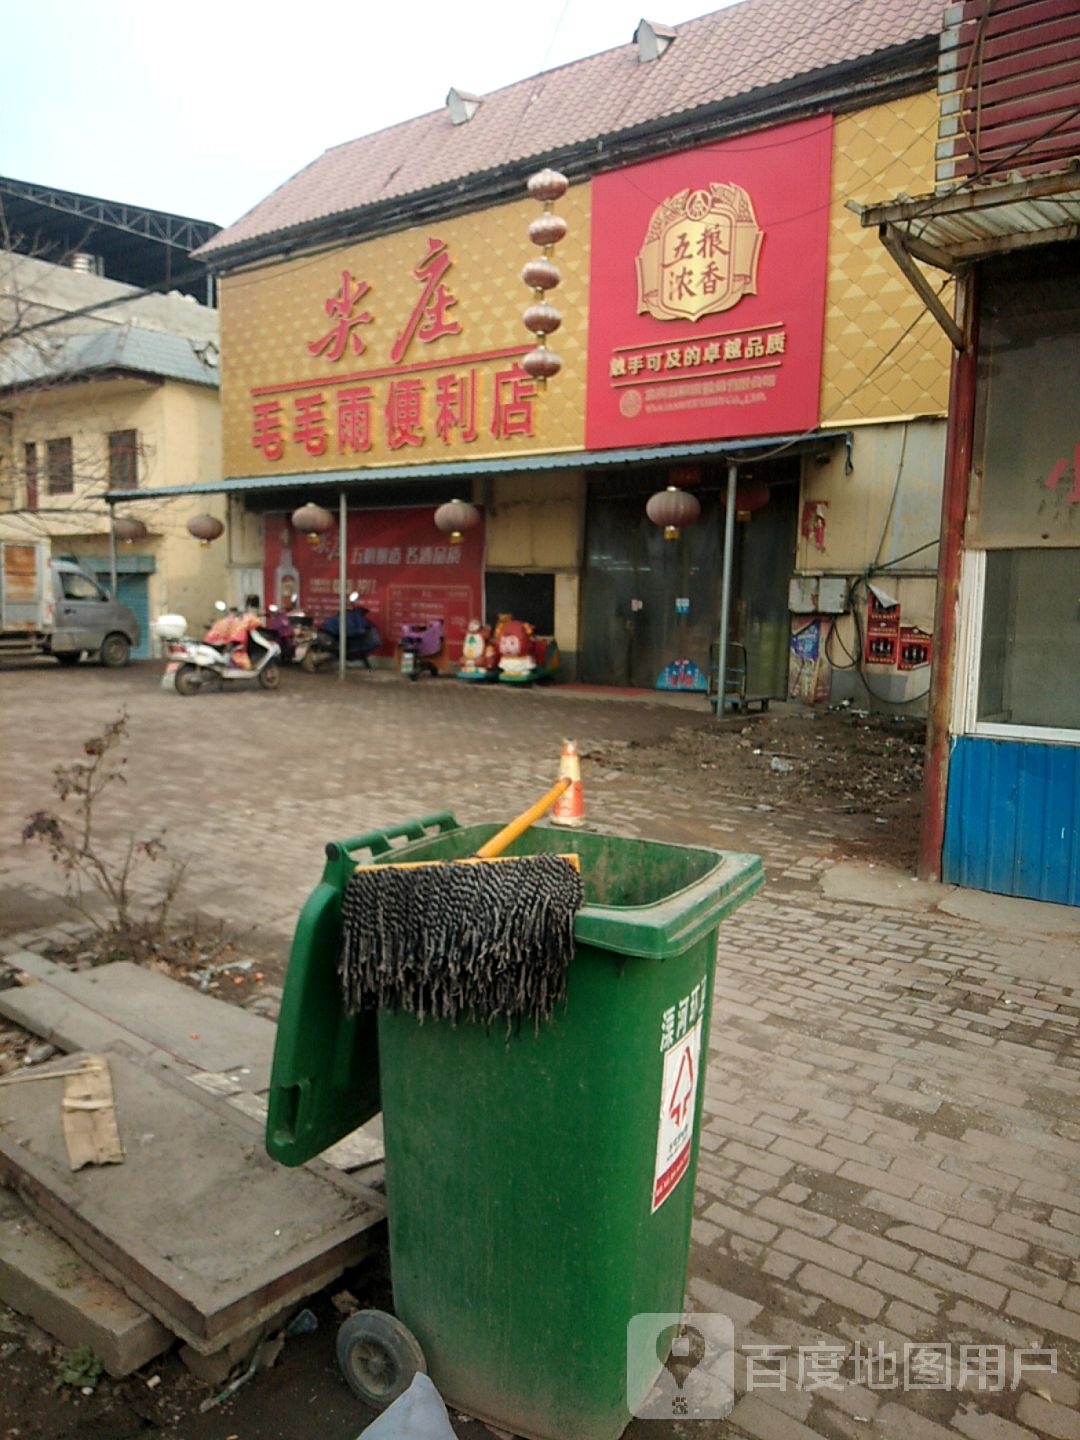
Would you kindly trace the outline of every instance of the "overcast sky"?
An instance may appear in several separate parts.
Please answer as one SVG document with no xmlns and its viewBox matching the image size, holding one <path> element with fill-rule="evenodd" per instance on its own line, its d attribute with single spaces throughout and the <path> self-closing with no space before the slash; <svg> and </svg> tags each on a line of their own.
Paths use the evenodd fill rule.
<svg viewBox="0 0 1080 1440">
<path fill-rule="evenodd" d="M 450 86 L 482 94 L 551 67 L 630 42 L 646 0 L 409 0 L 325 0 L 311 5 L 282 0 L 218 0 L 213 6 L 162 4 L 155 0 L 9 0 L 5 7 L 5 72 L 0 94 L 0 175 L 225 224 L 232 221 L 329 147 L 441 106 Z M 650 20 L 674 25 L 733 2 L 714 0 L 648 0 Z"/>
</svg>

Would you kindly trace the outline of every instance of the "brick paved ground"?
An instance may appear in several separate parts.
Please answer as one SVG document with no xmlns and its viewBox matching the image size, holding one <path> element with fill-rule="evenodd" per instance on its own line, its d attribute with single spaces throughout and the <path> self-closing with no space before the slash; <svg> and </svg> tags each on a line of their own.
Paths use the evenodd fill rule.
<svg viewBox="0 0 1080 1440">
<path fill-rule="evenodd" d="M 662 775 L 634 780 L 585 765 L 589 822 L 613 832 L 762 852 L 770 885 L 722 928 L 690 1283 L 695 1308 L 724 1311 L 735 1322 L 739 1400 L 730 1420 L 690 1428 L 675 1421 L 664 1433 L 784 1440 L 945 1440 L 1018 1440 L 1034 1436 L 1080 1440 L 1080 1066 L 1077 944 L 946 917 L 826 899 L 819 877 L 845 851 L 845 831 L 827 817 L 760 812 L 749 806 L 702 814 L 691 795 L 670 796 Z M 193 857 L 190 888 L 210 915 L 229 915 L 266 953 L 283 952 L 299 903 L 318 873 L 323 841 L 446 807 L 465 821 L 508 818 L 550 783 L 563 735 L 573 734 L 585 749 L 662 736 L 688 718 L 687 701 L 644 703 L 351 675 L 344 688 L 329 678 L 288 675 L 280 695 L 231 694 L 184 699 L 157 690 L 155 670 L 143 665 L 118 675 L 40 667 L 2 674 L 4 787 L 0 799 L 0 927 L 28 938 L 54 915 L 55 882 L 44 856 L 17 844 L 25 813 L 49 800 L 49 770 L 125 702 L 131 715 L 130 814 L 139 825 L 167 822 L 174 847 Z M 967 1373 L 979 1361 L 1006 1365 L 1005 1385 Z M 1055 1371 L 1038 1372 L 1037 1346 L 1056 1349 Z M 953 1372 L 945 1389 L 938 1363 L 947 1352 Z M 641 1440 L 655 1430 L 637 1421 L 628 1434 Z M 879 1361 L 870 1374 L 856 1368 L 869 1353 Z"/>
</svg>

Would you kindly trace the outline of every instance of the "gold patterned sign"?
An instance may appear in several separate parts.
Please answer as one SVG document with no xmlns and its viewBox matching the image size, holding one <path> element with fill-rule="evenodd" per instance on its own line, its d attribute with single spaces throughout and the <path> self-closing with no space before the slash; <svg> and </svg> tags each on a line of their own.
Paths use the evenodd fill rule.
<svg viewBox="0 0 1080 1440">
<path fill-rule="evenodd" d="M 757 268 L 763 238 L 749 193 L 737 185 L 712 182 L 707 189 L 685 189 L 665 199 L 652 214 L 642 247 L 637 257 L 638 310 L 659 320 L 696 319 L 733 308 L 745 295 L 757 293 Z"/>
<path fill-rule="evenodd" d="M 533 254 L 526 231 L 535 209 L 528 200 L 499 206 L 223 278 L 222 287 L 224 473 L 238 477 L 320 471 L 358 471 L 374 465 L 431 463 L 541 451 L 573 451 L 583 448 L 589 240 L 589 186 L 572 186 L 561 208 L 571 229 L 559 261 L 564 273 L 564 323 L 557 336 L 564 371 L 541 392 L 520 365 L 534 341 L 521 323 L 521 267 Z"/>
</svg>

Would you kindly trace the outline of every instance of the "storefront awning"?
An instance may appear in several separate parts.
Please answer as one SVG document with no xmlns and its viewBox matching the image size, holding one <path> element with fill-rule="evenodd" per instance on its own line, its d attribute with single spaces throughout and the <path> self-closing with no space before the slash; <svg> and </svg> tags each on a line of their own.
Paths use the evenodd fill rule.
<svg viewBox="0 0 1080 1440">
<path fill-rule="evenodd" d="M 955 275 L 976 262 L 1032 246 L 1080 239 L 1080 164 L 1073 164 L 1066 170 L 1038 177 L 959 189 L 867 207 L 848 202 L 865 227 L 876 226 L 882 242 L 959 351 L 966 347 L 966 337 L 917 266 L 915 260 Z"/>
<path fill-rule="evenodd" d="M 140 500 L 173 498 L 182 495 L 237 494 L 283 490 L 342 488 L 352 489 L 390 482 L 425 483 L 473 478 L 478 476 L 566 470 L 636 464 L 667 464 L 742 456 L 761 460 L 782 451 L 790 454 L 842 442 L 850 448 L 853 436 L 846 430 L 817 430 L 798 434 L 724 440 L 681 445 L 611 450 L 520 455 L 513 457 L 388 466 L 376 466 L 342 470 L 238 477 L 188 485 L 109 491 L 104 498 L 110 503 L 130 504 Z"/>
</svg>

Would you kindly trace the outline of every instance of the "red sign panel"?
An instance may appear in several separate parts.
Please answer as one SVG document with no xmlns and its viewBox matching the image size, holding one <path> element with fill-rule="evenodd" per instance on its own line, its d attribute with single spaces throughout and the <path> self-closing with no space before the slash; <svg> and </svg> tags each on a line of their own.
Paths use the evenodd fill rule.
<svg viewBox="0 0 1080 1440">
<path fill-rule="evenodd" d="M 832 145 L 832 117 L 818 117 L 596 176 L 592 183 L 592 227 L 586 444 L 598 448 L 770 434 L 813 428 L 818 421 Z"/>
<path fill-rule="evenodd" d="M 462 544 L 454 546 L 434 527 L 432 507 L 350 513 L 347 528 L 346 594 L 356 591 L 385 640 L 380 653 L 391 654 L 404 625 L 443 619 L 448 654 L 459 654 L 469 620 L 483 616 L 484 525 L 465 531 Z M 337 526 L 314 545 L 292 529 L 286 513 L 265 516 L 265 601 L 290 609 L 296 594 L 302 608 L 319 620 L 338 612 L 340 554 Z"/>
</svg>

